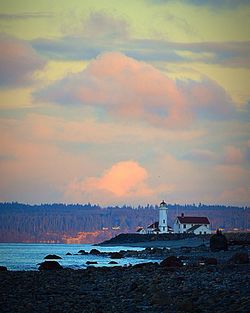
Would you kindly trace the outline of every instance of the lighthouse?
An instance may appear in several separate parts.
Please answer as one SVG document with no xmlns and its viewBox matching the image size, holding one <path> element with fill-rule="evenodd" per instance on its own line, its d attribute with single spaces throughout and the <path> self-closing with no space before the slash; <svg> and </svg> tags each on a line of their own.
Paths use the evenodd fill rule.
<svg viewBox="0 0 250 313">
<path fill-rule="evenodd" d="M 164 200 L 160 203 L 159 212 L 159 227 L 160 233 L 168 233 L 168 229 L 167 220 L 168 209 L 166 204 Z"/>
</svg>

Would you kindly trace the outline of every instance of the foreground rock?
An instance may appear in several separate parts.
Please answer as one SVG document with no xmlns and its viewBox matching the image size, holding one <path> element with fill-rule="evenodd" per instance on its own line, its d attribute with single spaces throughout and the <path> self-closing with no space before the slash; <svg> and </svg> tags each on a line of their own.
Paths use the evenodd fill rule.
<svg viewBox="0 0 250 313">
<path fill-rule="evenodd" d="M 168 257 L 161 262 L 160 265 L 163 267 L 179 267 L 183 266 L 183 264 L 181 260 L 175 256 L 170 256 Z"/>
<path fill-rule="evenodd" d="M 112 252 L 114 253 L 110 253 L 110 258 L 113 259 L 120 259 L 124 257 L 122 253 L 120 252 Z"/>
<path fill-rule="evenodd" d="M 84 255 L 87 255 L 88 253 L 84 250 L 80 250 L 79 249 L 78 254 Z"/>
<path fill-rule="evenodd" d="M 63 259 L 59 256 L 54 254 L 50 254 L 46 256 L 45 255 L 44 259 Z"/>
<path fill-rule="evenodd" d="M 60 270 L 64 268 L 56 261 L 45 261 L 39 264 L 39 268 L 37 268 L 41 271 L 42 270 Z"/>
<path fill-rule="evenodd" d="M 87 265 L 98 264 L 98 262 L 96 261 L 87 261 L 86 263 Z"/>
<path fill-rule="evenodd" d="M 96 255 L 100 255 L 102 253 L 100 251 L 96 249 L 92 249 L 89 253 L 90 254 Z"/>
<path fill-rule="evenodd" d="M 52 312 L 69 313 L 144 313 L 209 313 L 213 312 L 220 313 L 231 313 L 236 312 L 249 313 L 250 273 L 250 264 L 228 264 L 213 266 L 184 266 L 168 269 L 159 265 L 152 263 L 147 265 L 128 267 L 124 268 L 116 266 L 108 268 L 96 268 L 90 267 L 84 270 L 72 270 L 29 272 L 19 272 L 9 271 L 0 273 L 0 313 L 11 312 L 26 313 L 30 312 L 39 313 Z"/>
<path fill-rule="evenodd" d="M 231 257 L 232 258 L 228 261 L 235 264 L 245 264 L 249 263 L 249 258 L 248 254 L 243 252 L 238 252 L 240 253 L 236 253 Z"/>
<path fill-rule="evenodd" d="M 7 271 L 7 267 L 3 266 L 0 266 L 0 271 Z"/>
</svg>

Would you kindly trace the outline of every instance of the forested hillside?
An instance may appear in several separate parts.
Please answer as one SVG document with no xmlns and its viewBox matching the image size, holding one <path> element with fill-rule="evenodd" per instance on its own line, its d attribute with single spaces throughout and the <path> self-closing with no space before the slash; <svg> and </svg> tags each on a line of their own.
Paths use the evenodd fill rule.
<svg viewBox="0 0 250 313">
<path fill-rule="evenodd" d="M 83 205 L 77 204 L 73 205 L 59 204 L 52 204 L 30 205 L 15 203 L 0 203 L 0 242 L 66 242 L 70 243 L 75 242 L 89 242 L 91 243 L 101 241 L 121 232 L 135 232 L 138 226 L 146 226 L 154 221 L 158 220 L 158 206 L 150 206 L 133 208 L 128 206 L 118 207 L 110 207 L 102 208 L 96 205 L 87 204 Z M 227 230 L 232 230 L 236 228 L 240 230 L 245 230 L 250 228 L 250 208 L 245 208 L 208 205 L 169 205 L 169 225 L 172 226 L 176 215 L 183 213 L 188 215 L 207 216 L 210 220 L 213 230 L 219 227 Z"/>
</svg>

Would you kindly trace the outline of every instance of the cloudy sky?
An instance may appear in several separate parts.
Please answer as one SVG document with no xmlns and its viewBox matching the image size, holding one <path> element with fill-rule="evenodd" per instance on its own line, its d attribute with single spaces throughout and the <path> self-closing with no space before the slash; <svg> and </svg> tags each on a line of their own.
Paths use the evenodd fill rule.
<svg viewBox="0 0 250 313">
<path fill-rule="evenodd" d="M 0 1 L 0 201 L 16 201 L 33 203 L 48 202 L 89 202 L 104 205 L 157 203 L 163 199 L 172 203 L 212 203 L 242 205 L 250 205 L 250 1 L 162 0 L 70 0 L 47 0 L 39 1 L 17 0 Z"/>
</svg>

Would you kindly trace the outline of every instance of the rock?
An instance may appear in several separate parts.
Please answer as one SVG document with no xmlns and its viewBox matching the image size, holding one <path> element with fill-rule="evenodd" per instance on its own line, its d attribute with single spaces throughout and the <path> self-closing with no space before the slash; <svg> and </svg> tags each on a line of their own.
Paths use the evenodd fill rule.
<svg viewBox="0 0 250 313">
<path fill-rule="evenodd" d="M 158 291 L 153 294 L 151 299 L 151 303 L 154 304 L 161 306 L 165 306 L 170 304 L 171 302 L 171 301 L 166 293 L 162 291 Z"/>
<path fill-rule="evenodd" d="M 120 259 L 124 257 L 120 252 L 112 252 L 114 253 L 110 253 L 110 258 L 113 259 Z"/>
<path fill-rule="evenodd" d="M 100 251 L 96 249 L 92 249 L 89 253 L 94 255 L 98 255 L 102 253 Z"/>
<path fill-rule="evenodd" d="M 111 261 L 107 264 L 117 264 L 119 263 L 115 261 Z"/>
<path fill-rule="evenodd" d="M 3 266 L 0 266 L 0 271 L 7 271 L 7 267 Z"/>
<path fill-rule="evenodd" d="M 191 247 L 184 247 L 186 246 L 180 248 L 183 254 L 184 253 L 191 253 L 192 249 Z"/>
<path fill-rule="evenodd" d="M 44 259 L 62 259 L 60 256 L 52 254 L 50 254 L 46 256 L 45 255 Z"/>
<path fill-rule="evenodd" d="M 207 265 L 217 265 L 218 263 L 217 259 L 215 258 L 205 258 L 204 262 L 206 266 Z"/>
<path fill-rule="evenodd" d="M 146 262 L 144 263 L 139 263 L 134 265 L 133 268 L 139 268 L 137 269 L 141 268 L 145 269 L 146 268 L 152 268 L 154 266 L 158 266 L 156 265 L 157 263 L 150 262 Z"/>
<path fill-rule="evenodd" d="M 40 264 L 40 265 L 38 269 L 41 270 L 60 270 L 64 268 L 56 261 L 45 261 L 41 263 Z"/>
<path fill-rule="evenodd" d="M 217 230 L 217 233 L 211 236 L 210 241 L 210 248 L 212 252 L 217 252 L 222 250 L 227 251 L 228 249 L 228 245 L 227 238 L 223 235 L 221 231 Z"/>
<path fill-rule="evenodd" d="M 86 263 L 87 265 L 94 264 L 98 264 L 98 262 L 96 261 L 87 261 Z"/>
<path fill-rule="evenodd" d="M 249 263 L 249 258 L 248 254 L 243 252 L 238 252 L 240 253 L 235 253 L 231 258 L 229 261 L 231 262 L 229 263 L 240 264 L 245 264 Z"/>
<path fill-rule="evenodd" d="M 163 267 L 181 267 L 183 264 L 181 260 L 175 256 L 170 256 L 166 258 L 159 264 Z"/>
<path fill-rule="evenodd" d="M 178 304 L 178 307 L 179 309 L 184 311 L 185 312 L 194 312 L 194 305 L 192 300 L 191 299 L 187 299 L 182 301 Z"/>
<path fill-rule="evenodd" d="M 136 290 L 138 287 L 138 286 L 137 282 L 133 281 L 135 282 L 132 282 L 129 288 L 129 292 Z"/>
<path fill-rule="evenodd" d="M 69 252 L 67 253 L 65 254 L 67 255 L 71 255 L 73 254 Z"/>
<path fill-rule="evenodd" d="M 88 253 L 84 250 L 80 250 L 79 249 L 78 254 L 84 255 L 87 255 Z M 94 248 L 93 250 L 95 250 Z M 98 250 L 97 249 L 97 251 L 98 251 Z"/>
</svg>

